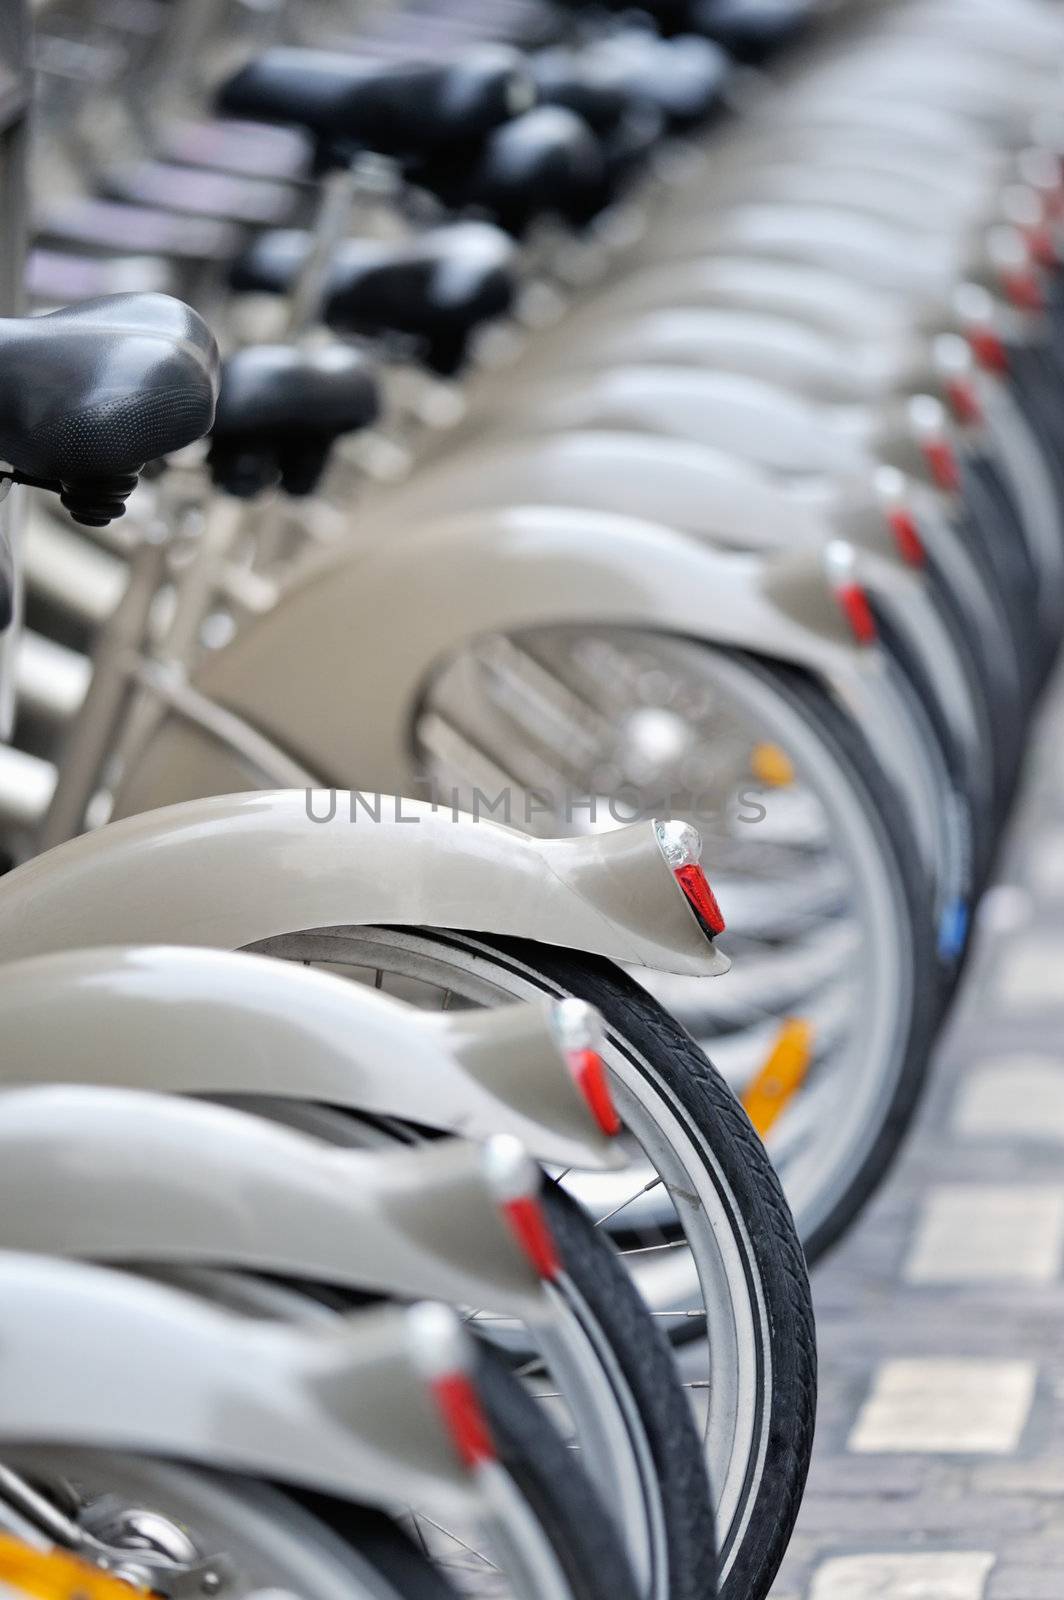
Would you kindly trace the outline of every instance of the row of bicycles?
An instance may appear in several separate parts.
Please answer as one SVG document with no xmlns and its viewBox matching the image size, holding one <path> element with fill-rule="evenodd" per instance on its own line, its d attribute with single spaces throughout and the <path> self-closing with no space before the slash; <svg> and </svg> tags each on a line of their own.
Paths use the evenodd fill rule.
<svg viewBox="0 0 1064 1600">
<path fill-rule="evenodd" d="M 639 12 L 540 0 L 410 0 L 391 9 L 339 0 L 71 0 L 0 18 L 7 83 L 36 63 L 23 309 L 0 322 L 5 740 L 0 753 L 0 1038 L 0 1585 L 47 1600 L 130 1587 L 164 1595 L 560 1600 L 765 1600 L 788 1546 L 813 1448 L 817 1360 L 807 1269 L 850 1228 L 898 1152 L 958 983 L 1064 613 L 1064 501 L 1059 252 L 1064 246 L 1064 16 L 1052 0 L 652 0 Z M 25 141 L 16 94 L 1 177 L 14 236 Z"/>
</svg>

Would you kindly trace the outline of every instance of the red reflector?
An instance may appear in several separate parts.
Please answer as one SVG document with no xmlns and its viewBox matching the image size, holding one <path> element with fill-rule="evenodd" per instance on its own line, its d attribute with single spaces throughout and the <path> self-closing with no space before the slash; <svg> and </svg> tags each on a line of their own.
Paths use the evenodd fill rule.
<svg viewBox="0 0 1064 1600">
<path fill-rule="evenodd" d="M 536 1196 L 524 1196 L 504 1202 L 503 1210 L 523 1251 L 539 1275 L 548 1280 L 556 1278 L 561 1270 L 555 1242 L 543 1208 Z"/>
<path fill-rule="evenodd" d="M 1050 268 L 1057 265 L 1059 259 L 1053 231 L 1047 224 L 1026 229 L 1025 236 L 1031 258 L 1043 267 Z"/>
<path fill-rule="evenodd" d="M 925 440 L 922 446 L 923 452 L 935 482 L 941 489 L 953 493 L 960 488 L 960 473 L 952 446 L 948 440 L 940 437 Z"/>
<path fill-rule="evenodd" d="M 695 863 L 674 868 L 674 875 L 688 902 L 696 914 L 715 936 L 725 931 L 726 924 L 715 896 L 701 866 Z"/>
<path fill-rule="evenodd" d="M 569 1063 L 575 1079 L 601 1131 L 610 1136 L 615 1136 L 620 1132 L 621 1122 L 612 1098 L 606 1067 L 598 1051 L 590 1048 L 569 1051 Z"/>
<path fill-rule="evenodd" d="M 1002 285 L 1008 299 L 1017 309 L 1028 312 L 1040 312 L 1045 308 L 1041 285 L 1036 272 L 1017 270 L 1003 272 L 1002 277 Z"/>
<path fill-rule="evenodd" d="M 445 1425 L 460 1459 L 468 1469 L 496 1459 L 495 1448 L 483 1410 L 472 1382 L 464 1373 L 456 1372 L 434 1379 L 431 1388 Z"/>
<path fill-rule="evenodd" d="M 984 369 L 999 375 L 1007 374 L 1009 367 L 1009 357 L 1004 343 L 994 330 L 987 328 L 978 328 L 970 331 L 968 335 L 969 344 L 975 358 Z"/>
<path fill-rule="evenodd" d="M 963 425 L 977 425 L 983 421 L 982 410 L 973 384 L 964 379 L 957 378 L 947 381 L 946 394 L 955 416 Z"/>
<path fill-rule="evenodd" d="M 877 639 L 877 627 L 867 595 L 859 584 L 845 584 L 839 586 L 835 592 L 840 606 L 850 626 L 855 639 L 862 644 L 871 644 Z"/>
<path fill-rule="evenodd" d="M 907 508 L 895 507 L 888 510 L 887 516 L 899 553 L 908 564 L 915 566 L 923 566 L 926 562 L 926 551 L 913 514 Z"/>
</svg>

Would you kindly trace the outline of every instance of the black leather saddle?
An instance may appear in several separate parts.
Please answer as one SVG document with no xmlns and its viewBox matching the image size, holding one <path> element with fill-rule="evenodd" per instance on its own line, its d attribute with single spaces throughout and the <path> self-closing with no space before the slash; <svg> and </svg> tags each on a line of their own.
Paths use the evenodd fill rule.
<svg viewBox="0 0 1064 1600">
<path fill-rule="evenodd" d="M 0 522 L 0 632 L 6 630 L 13 620 L 14 610 L 15 580 L 13 554 L 8 534 L 2 522 Z"/>
<path fill-rule="evenodd" d="M 58 491 L 72 516 L 88 525 L 102 525 L 119 515 L 143 465 L 188 445 L 210 430 L 217 387 L 217 349 L 210 331 L 194 310 L 164 294 L 107 296 L 39 317 L 0 320 L 0 459 L 13 477 Z"/>
<path fill-rule="evenodd" d="M 398 335 L 410 340 L 416 356 L 437 372 L 451 374 L 462 365 L 472 333 L 487 321 L 505 314 L 511 307 L 515 291 L 516 247 L 508 236 L 488 224 L 470 222 L 438 227 L 403 241 L 348 240 L 334 254 L 324 293 L 323 320 L 340 333 L 365 336 Z M 306 258 L 310 247 L 308 234 L 288 231 L 261 235 L 237 261 L 230 278 L 236 289 L 273 293 L 286 293 Z"/>
<path fill-rule="evenodd" d="M 642 28 L 630 27 L 578 50 L 555 48 L 539 53 L 531 62 L 542 102 L 564 106 L 580 115 L 602 137 L 609 138 L 632 113 L 653 111 L 664 126 L 683 131 L 706 121 L 720 105 L 731 74 L 731 63 L 724 51 L 707 40 L 693 37 L 664 40 Z"/>
<path fill-rule="evenodd" d="M 307 495 L 317 486 L 335 440 L 371 424 L 379 413 L 378 388 L 371 365 L 361 353 L 338 344 L 319 350 L 306 350 L 284 345 L 247 347 L 225 361 L 209 456 L 214 482 L 231 495 L 246 499 L 278 484 L 289 495 Z"/>
<path fill-rule="evenodd" d="M 801 37 L 814 21 L 816 10 L 815 0 L 694 0 L 689 17 L 689 25 L 709 38 L 717 41 L 739 61 L 749 65 L 760 66 Z"/>
<path fill-rule="evenodd" d="M 532 103 L 533 90 L 519 55 L 508 49 L 493 46 L 474 49 L 449 62 L 379 60 L 310 49 L 274 48 L 252 60 L 219 88 L 216 104 L 228 114 L 304 128 L 317 142 L 320 163 L 343 162 L 360 149 L 393 156 L 417 154 L 481 140 L 489 131 Z"/>
<path fill-rule="evenodd" d="M 409 167 L 410 181 L 431 191 L 455 209 L 476 208 L 518 237 L 538 218 L 557 217 L 576 225 L 588 221 L 610 198 L 607 167 L 601 144 L 584 118 L 561 105 L 541 105 L 496 128 L 465 165 L 443 153 Z"/>
</svg>

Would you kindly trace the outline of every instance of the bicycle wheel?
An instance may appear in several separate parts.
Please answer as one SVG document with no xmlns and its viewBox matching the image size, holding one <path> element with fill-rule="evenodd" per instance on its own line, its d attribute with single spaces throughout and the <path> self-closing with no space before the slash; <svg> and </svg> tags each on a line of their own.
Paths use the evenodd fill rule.
<svg viewBox="0 0 1064 1600">
<path fill-rule="evenodd" d="M 505 1499 L 509 1524 L 521 1524 L 520 1538 L 505 1549 L 486 1549 L 473 1531 L 445 1525 L 424 1508 L 408 1509 L 402 1519 L 426 1564 L 447 1582 L 448 1592 L 478 1600 L 539 1600 L 540 1595 L 570 1600 L 640 1600 L 616 1525 L 560 1435 L 496 1353 L 482 1346 L 477 1351 L 476 1385 L 485 1412 L 502 1475 L 494 1490 Z M 346 1508 L 338 1507 L 341 1528 Z"/>
<path fill-rule="evenodd" d="M 601 797 L 595 825 L 613 825 L 606 798 L 624 793 L 692 817 L 703 836 L 704 856 L 729 925 L 724 941 L 736 964 L 724 981 L 637 975 L 705 1047 L 757 1116 L 811 1260 L 847 1227 L 884 1173 L 905 1130 L 926 1070 L 939 998 L 928 885 L 922 876 L 905 814 L 854 723 L 818 683 L 793 668 L 677 638 L 610 628 L 555 628 L 479 641 L 445 666 L 427 690 L 414 730 L 429 772 L 464 798 L 494 772 L 494 786 Z M 806 1049 L 779 1093 L 771 1094 L 783 1019 L 800 1024 Z M 585 818 L 557 807 L 532 821 L 546 832 L 573 831 Z"/>
<path fill-rule="evenodd" d="M 709 1600 L 716 1591 L 716 1552 L 712 1503 L 701 1439 L 665 1335 L 652 1318 L 605 1232 L 596 1229 L 581 1209 L 556 1183 L 545 1181 L 541 1192 L 560 1269 L 547 1288 L 553 1314 L 549 1327 L 529 1326 L 490 1307 L 462 1307 L 467 1326 L 500 1350 L 551 1419 L 616 1517 L 641 1595 L 647 1600 Z M 250 1108 L 342 1147 L 374 1149 L 423 1142 L 423 1130 L 388 1118 L 364 1121 L 355 1115 L 319 1105 L 255 1100 Z M 344 1306 L 350 1298 L 337 1288 L 335 1303 Z"/>
<path fill-rule="evenodd" d="M 643 1600 L 644 1591 L 637 1587 L 614 1521 L 567 1443 L 496 1351 L 476 1340 L 475 1390 L 488 1425 L 495 1454 L 488 1491 L 494 1516 L 490 1542 L 472 1517 L 467 1525 L 431 1505 L 397 1506 L 391 1510 L 410 1537 L 396 1541 L 388 1518 L 327 1495 L 296 1490 L 288 1493 L 342 1536 L 357 1535 L 360 1547 L 376 1548 L 368 1535 L 379 1532 L 394 1567 L 402 1573 L 407 1558 L 415 1575 L 427 1565 L 439 1584 L 438 1590 L 426 1589 L 424 1600 L 542 1600 Z M 147 1268 L 145 1274 L 243 1315 L 288 1321 L 329 1321 L 350 1311 L 353 1295 L 319 1284 L 304 1284 L 217 1268 Z"/>
<path fill-rule="evenodd" d="M 191 1465 L 97 1451 L 50 1446 L 25 1456 L 25 1473 L 34 1486 L 81 1535 L 102 1545 L 109 1571 L 123 1577 L 136 1590 L 166 1596 L 198 1591 L 225 1600 L 269 1590 L 312 1600 L 455 1600 L 453 1589 L 387 1516 L 377 1511 Z M 85 1545 L 78 1553 L 91 1559 L 91 1547 Z M 0 1524 L 4 1515 L 4 1495 L 0 1492 Z M 24 1467 L 20 1452 L 14 1458 L 16 1467 Z"/>
<path fill-rule="evenodd" d="M 655 1315 L 668 1327 L 709 1335 L 685 1353 L 685 1381 L 700 1423 L 717 1521 L 721 1594 L 730 1600 L 767 1594 L 798 1510 L 811 1450 L 815 1411 L 815 1346 L 809 1285 L 794 1227 L 771 1165 L 734 1097 L 690 1039 L 638 984 L 603 960 L 522 941 L 380 927 L 303 930 L 252 947 L 267 954 L 330 967 L 425 1006 L 491 1005 L 514 999 L 574 995 L 599 1006 L 608 1032 L 604 1053 L 620 1116 L 643 1155 L 644 1167 L 625 1179 L 623 1195 L 612 1186 L 610 1210 L 636 1213 L 619 1245 Z M 637 1215 L 658 1186 L 670 1196 L 666 1222 Z M 576 1192 L 592 1174 L 559 1175 Z"/>
</svg>

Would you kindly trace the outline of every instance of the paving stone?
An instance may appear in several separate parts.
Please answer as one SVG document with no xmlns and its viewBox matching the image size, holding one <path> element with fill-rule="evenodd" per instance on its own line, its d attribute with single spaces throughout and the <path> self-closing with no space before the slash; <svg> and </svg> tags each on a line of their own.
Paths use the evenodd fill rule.
<svg viewBox="0 0 1064 1600">
<path fill-rule="evenodd" d="M 816 1573 L 810 1591 L 810 1600 L 981 1600 L 986 1593 L 986 1581 L 995 1560 L 992 1552 L 953 1552 L 873 1553 L 839 1557 L 827 1561 Z"/>
<path fill-rule="evenodd" d="M 850 1436 L 849 1447 L 855 1452 L 956 1453 L 1002 1453 L 1016 1449 L 1027 1419 L 1035 1389 L 1036 1369 L 1033 1362 L 1018 1360 L 993 1361 L 941 1358 L 887 1360 L 876 1372 L 870 1392 Z"/>
<path fill-rule="evenodd" d="M 913 1283 L 965 1284 L 1022 1279 L 1041 1283 L 1050 1282 L 1059 1275 L 1064 1254 L 1064 1188 L 1020 1186 L 954 1185 L 932 1188 L 923 1201 L 914 1241 L 905 1268 L 905 1276 Z"/>
<path fill-rule="evenodd" d="M 813 1275 L 822 1379 L 817 1441 L 805 1503 L 771 1600 L 1064 1600 L 1064 1269 L 1057 1254 L 1053 1275 L 1047 1275 L 1064 1169 L 1064 671 L 1050 695 L 1033 782 L 1026 783 L 1012 843 L 1001 853 L 1000 880 L 977 923 L 981 933 L 905 1149 L 855 1227 Z M 958 1236 L 958 1196 L 984 1190 L 981 1224 Z"/>
<path fill-rule="evenodd" d="M 953 1132 L 962 1139 L 1055 1142 L 1064 1144 L 1064 1054 L 1059 1057 L 1019 1056 L 997 1060 L 992 1064 L 980 1066 L 960 1089 L 956 1099 Z"/>
<path fill-rule="evenodd" d="M 970 1480 L 973 1489 L 977 1494 L 1043 1497 L 1060 1504 L 1062 1536 L 1064 1540 L 1064 1460 L 1052 1461 L 1040 1457 L 1034 1460 L 1014 1459 L 980 1463 L 972 1468 Z"/>
<path fill-rule="evenodd" d="M 1036 846 L 1029 851 L 1025 865 L 1025 880 L 1039 899 L 1064 899 L 1064 828 L 1056 827 L 1041 830 Z"/>
<path fill-rule="evenodd" d="M 1009 1563 L 1003 1565 L 992 1573 L 986 1592 L 986 1600 L 1060 1600 L 1064 1593 L 1064 1566 L 1019 1566 Z"/>
<path fill-rule="evenodd" d="M 1009 1010 L 1038 1009 L 1064 1009 L 1064 933 L 1045 929 L 1013 939 L 1002 955 L 997 973 L 996 988 L 999 1002 Z"/>
</svg>

